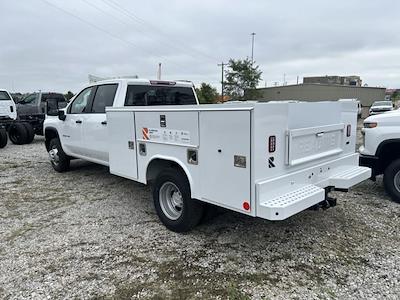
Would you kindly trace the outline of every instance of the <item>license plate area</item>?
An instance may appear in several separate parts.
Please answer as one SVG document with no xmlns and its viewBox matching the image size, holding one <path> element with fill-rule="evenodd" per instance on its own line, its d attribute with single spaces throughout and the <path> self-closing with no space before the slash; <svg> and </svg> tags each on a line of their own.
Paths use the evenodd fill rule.
<svg viewBox="0 0 400 300">
<path fill-rule="evenodd" d="M 304 128 L 288 130 L 286 136 L 287 140 L 286 145 L 286 164 L 292 166 L 298 165 L 304 163 L 341 153 L 343 150 L 342 146 L 345 124 L 334 124 L 324 126 Z"/>
</svg>

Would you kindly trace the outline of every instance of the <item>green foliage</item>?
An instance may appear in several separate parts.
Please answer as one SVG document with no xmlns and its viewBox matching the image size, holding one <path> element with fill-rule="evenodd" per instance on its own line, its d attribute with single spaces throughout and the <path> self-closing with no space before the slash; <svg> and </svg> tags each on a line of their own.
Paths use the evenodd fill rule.
<svg viewBox="0 0 400 300">
<path fill-rule="evenodd" d="M 257 85 L 261 78 L 262 73 L 259 69 L 259 65 L 254 65 L 248 58 L 243 60 L 237 59 L 239 60 L 230 59 L 228 64 L 228 68 L 225 72 L 225 77 L 226 79 L 224 87 L 224 93 L 230 96 L 235 100 L 243 100 L 254 99 L 260 97 L 260 93 L 256 89 Z"/>
<path fill-rule="evenodd" d="M 206 104 L 215 103 L 218 99 L 219 95 L 216 88 L 212 87 L 210 84 L 205 83 L 201 83 L 200 87 L 195 89 L 200 103 L 202 104 Z"/>
<path fill-rule="evenodd" d="M 64 95 L 64 96 L 68 102 L 73 96 L 74 98 L 74 94 L 70 91 L 69 91 L 65 94 Z"/>
</svg>

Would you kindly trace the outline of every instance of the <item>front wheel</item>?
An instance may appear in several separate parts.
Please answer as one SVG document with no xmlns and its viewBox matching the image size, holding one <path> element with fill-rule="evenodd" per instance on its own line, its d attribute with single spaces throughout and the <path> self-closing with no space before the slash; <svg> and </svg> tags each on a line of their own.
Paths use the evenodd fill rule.
<svg viewBox="0 0 400 300">
<path fill-rule="evenodd" d="M 384 176 L 383 180 L 385 189 L 393 201 L 398 202 L 400 203 L 400 159 L 398 159 L 389 164 L 390 165 L 386 168 L 384 172 Z"/>
<path fill-rule="evenodd" d="M 183 172 L 173 169 L 169 169 L 162 172 L 156 179 L 153 188 L 153 197 L 155 209 L 162 223 L 169 229 L 175 232 L 187 232 L 197 225 L 203 216 L 203 206 L 201 202 L 195 199 L 191 199 L 190 186 L 185 174 Z"/>
<path fill-rule="evenodd" d="M 55 138 L 50 141 L 48 154 L 49 154 L 50 161 L 54 170 L 58 172 L 65 172 L 65 171 L 69 170 L 70 163 L 70 159 L 65 153 L 62 148 L 59 138 Z"/>
</svg>

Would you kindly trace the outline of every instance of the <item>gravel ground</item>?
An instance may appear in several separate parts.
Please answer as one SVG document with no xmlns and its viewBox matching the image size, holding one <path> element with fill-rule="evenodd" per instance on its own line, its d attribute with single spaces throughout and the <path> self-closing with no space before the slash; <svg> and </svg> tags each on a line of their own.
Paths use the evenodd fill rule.
<svg viewBox="0 0 400 300">
<path fill-rule="evenodd" d="M 355 187 L 348 193 L 333 193 L 338 199 L 338 206 L 324 211 L 306 211 L 284 221 L 274 222 L 248 217 L 232 212 L 224 212 L 201 225 L 188 234 L 178 234 L 168 231 L 159 221 L 154 211 L 148 187 L 109 174 L 106 167 L 74 160 L 71 172 L 60 174 L 53 171 L 48 161 L 42 138 L 37 138 L 31 145 L 18 146 L 10 144 L 0 152 L 0 297 L 7 299 L 56 299 L 60 298 L 111 299 L 296 299 L 399 299 L 400 253 L 399 225 L 400 205 L 390 201 L 384 192 L 380 178 L 377 182 L 366 181 Z"/>
</svg>

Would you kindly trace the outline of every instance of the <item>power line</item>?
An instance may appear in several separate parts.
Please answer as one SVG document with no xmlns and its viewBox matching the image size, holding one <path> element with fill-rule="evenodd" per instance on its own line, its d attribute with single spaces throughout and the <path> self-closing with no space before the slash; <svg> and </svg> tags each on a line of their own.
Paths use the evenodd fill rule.
<svg viewBox="0 0 400 300">
<path fill-rule="evenodd" d="M 131 47 L 140 49 L 147 53 L 149 52 L 153 54 L 155 56 L 162 59 L 166 59 L 164 57 L 157 54 L 134 43 L 128 40 L 126 40 L 114 34 L 113 33 L 102 28 L 93 23 L 89 22 L 82 18 L 52 3 L 47 0 L 41 0 L 50 6 L 69 15 L 94 28 L 104 33 L 117 40 L 126 44 Z M 175 63 L 174 64 L 181 67 L 181 68 L 185 68 L 187 67 L 182 65 Z"/>
<path fill-rule="evenodd" d="M 133 12 L 123 8 L 119 4 L 112 0 L 100 0 L 110 7 L 118 11 L 122 14 L 139 24 L 143 27 L 148 27 L 154 32 L 156 32 L 159 36 L 163 37 L 168 36 L 164 31 L 155 26 L 134 14 Z M 199 55 L 215 62 L 217 59 L 192 47 L 186 46 L 184 41 L 178 40 L 169 36 L 169 40 L 176 42 L 174 43 L 167 43 L 176 49 L 179 49 L 176 45 L 181 45 L 180 49 L 187 49 L 188 50 Z"/>
</svg>

